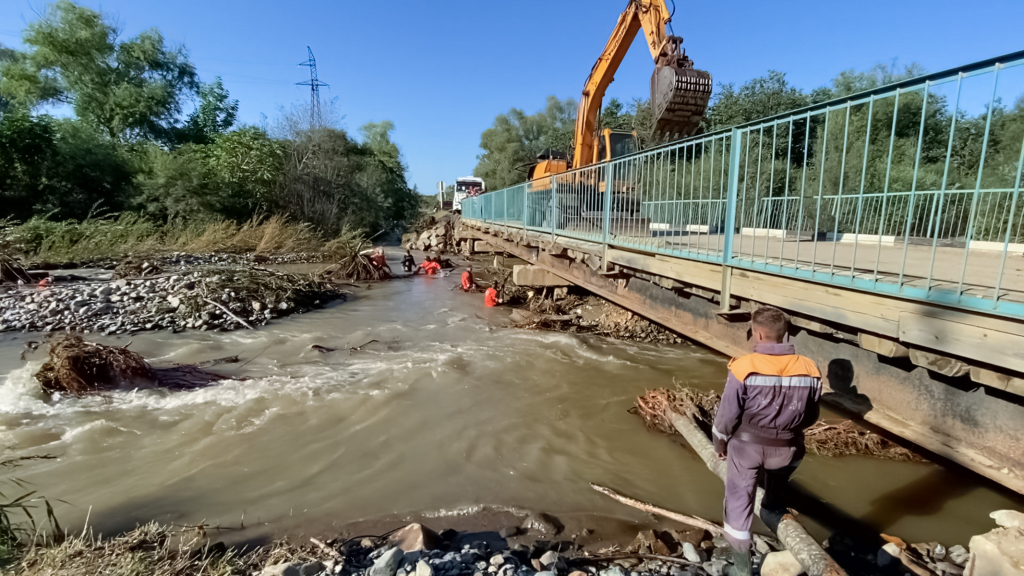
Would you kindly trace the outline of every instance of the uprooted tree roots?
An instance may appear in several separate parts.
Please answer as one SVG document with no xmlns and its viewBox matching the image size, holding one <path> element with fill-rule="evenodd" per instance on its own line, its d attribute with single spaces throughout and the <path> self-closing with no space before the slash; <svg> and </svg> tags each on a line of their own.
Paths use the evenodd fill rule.
<svg viewBox="0 0 1024 576">
<path fill-rule="evenodd" d="M 925 461 L 921 456 L 875 433 L 860 427 L 852 421 L 831 422 L 822 420 L 815 423 L 805 431 L 805 444 L 808 451 L 815 454 L 826 456 L 860 455 L 899 461 Z M 703 392 L 689 388 L 678 387 L 675 391 L 664 389 L 651 390 L 639 397 L 631 411 L 640 416 L 648 427 L 661 432 L 672 434 L 677 432 L 666 415 L 666 410 L 670 409 L 693 418 L 709 427 L 713 422 L 721 397 L 713 391 Z"/>
<path fill-rule="evenodd" d="M 49 343 L 49 358 L 35 375 L 44 391 L 52 393 L 63 393 L 79 396 L 129 386 L 147 384 L 176 389 L 188 389 L 204 386 L 227 377 L 204 370 L 197 365 L 176 365 L 154 368 L 140 355 L 123 347 L 110 346 L 84 341 L 79 335 L 63 335 L 52 338 Z"/>
</svg>

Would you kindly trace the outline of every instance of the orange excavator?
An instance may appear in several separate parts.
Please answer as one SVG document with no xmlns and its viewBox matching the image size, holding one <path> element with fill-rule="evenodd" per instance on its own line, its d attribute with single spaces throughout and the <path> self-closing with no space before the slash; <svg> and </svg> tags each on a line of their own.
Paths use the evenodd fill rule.
<svg viewBox="0 0 1024 576">
<path fill-rule="evenodd" d="M 651 78 L 651 102 L 654 119 L 654 133 L 662 137 L 686 137 L 697 133 L 711 96 L 712 80 L 708 72 L 697 70 L 682 48 L 682 38 L 668 34 L 666 30 L 672 15 L 664 0 L 630 0 L 586 81 L 577 113 L 574 137 L 575 148 L 571 165 L 566 154 L 547 150 L 538 157 L 538 163 L 529 169 L 529 179 L 534 180 L 593 164 L 608 161 L 636 152 L 639 148 L 636 133 L 604 129 L 598 133 L 598 120 L 604 94 L 641 27 L 655 63 L 655 70 Z"/>
</svg>

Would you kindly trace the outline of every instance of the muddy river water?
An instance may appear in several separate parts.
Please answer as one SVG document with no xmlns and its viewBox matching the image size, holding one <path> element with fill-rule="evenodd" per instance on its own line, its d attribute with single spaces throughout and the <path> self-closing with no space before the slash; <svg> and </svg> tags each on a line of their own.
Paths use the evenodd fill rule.
<svg viewBox="0 0 1024 576">
<path fill-rule="evenodd" d="M 55 502 L 56 513 L 66 526 L 81 526 L 88 513 L 95 529 L 108 533 L 153 519 L 183 524 L 207 521 L 275 534 L 306 532 L 361 519 L 418 513 L 444 516 L 470 513 L 482 506 L 636 519 L 644 516 L 589 489 L 591 481 L 678 511 L 720 521 L 723 486 L 694 455 L 669 437 L 650 432 L 627 410 L 645 389 L 679 383 L 702 388 L 721 388 L 727 359 L 701 347 L 636 344 L 586 336 L 505 328 L 507 310 L 482 308 L 482 296 L 449 291 L 455 280 L 418 277 L 357 289 L 353 298 L 320 311 L 276 321 L 258 331 L 157 333 L 98 339 L 124 345 L 155 360 L 188 363 L 237 354 L 248 363 L 224 368 L 227 374 L 247 377 L 192 391 L 136 390 L 82 399 L 45 397 L 32 376 L 42 362 L 42 352 L 19 359 L 26 342 L 40 339 L 38 334 L 0 335 L 0 440 L 10 454 L 53 454 L 57 459 L 31 462 L 4 474 L 25 481 Z M 809 456 L 794 478 L 805 491 L 828 503 L 829 513 L 911 541 L 962 543 L 991 527 L 990 510 L 1021 506 L 1021 500 L 974 476 L 932 465 Z M 315 344 L 342 349 L 326 355 L 310 348 Z M 347 348 L 378 340 L 359 352 Z"/>
</svg>

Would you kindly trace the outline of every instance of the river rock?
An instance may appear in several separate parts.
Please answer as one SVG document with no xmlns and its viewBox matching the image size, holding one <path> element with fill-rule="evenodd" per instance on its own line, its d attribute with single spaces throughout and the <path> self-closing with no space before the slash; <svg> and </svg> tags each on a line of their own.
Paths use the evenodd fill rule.
<svg viewBox="0 0 1024 576">
<path fill-rule="evenodd" d="M 948 549 L 947 554 L 948 559 L 957 565 L 964 566 L 969 558 L 969 553 L 963 546 L 958 544 L 953 546 Z"/>
<path fill-rule="evenodd" d="M 388 550 L 375 560 L 372 566 L 367 572 L 367 576 L 395 576 L 398 566 L 404 555 L 403 549 L 395 547 Z"/>
<path fill-rule="evenodd" d="M 265 567 L 260 576 L 303 576 L 302 569 L 305 563 L 297 562 L 292 562 L 288 563 L 284 563 L 271 566 Z"/>
<path fill-rule="evenodd" d="M 628 576 L 627 572 L 623 568 L 619 566 L 613 565 L 606 569 L 600 571 L 598 576 Z"/>
<path fill-rule="evenodd" d="M 694 545 L 689 542 L 684 542 L 682 545 L 682 553 L 684 558 L 688 561 L 699 564 L 704 561 Z"/>
<path fill-rule="evenodd" d="M 773 552 L 766 555 L 761 567 L 761 576 L 799 576 L 804 573 L 804 569 L 792 553 L 788 549 L 783 551 Z"/>
<path fill-rule="evenodd" d="M 319 562 L 311 562 L 303 564 L 300 568 L 300 572 L 301 576 L 315 576 L 325 571 L 326 568 L 325 565 Z"/>
<path fill-rule="evenodd" d="M 428 528 L 418 523 L 413 523 L 399 530 L 388 537 L 389 543 L 400 548 L 406 552 L 410 552 L 426 550 L 434 550 L 437 546 L 440 540 L 439 535 Z"/>
<path fill-rule="evenodd" d="M 423 560 L 419 560 L 416 565 L 415 572 L 415 576 L 434 576 L 434 572 L 432 567 L 427 562 Z"/>
<path fill-rule="evenodd" d="M 541 565 L 545 568 L 548 568 L 555 564 L 560 558 L 559 553 L 553 550 L 550 550 L 542 555 L 539 560 Z"/>
</svg>

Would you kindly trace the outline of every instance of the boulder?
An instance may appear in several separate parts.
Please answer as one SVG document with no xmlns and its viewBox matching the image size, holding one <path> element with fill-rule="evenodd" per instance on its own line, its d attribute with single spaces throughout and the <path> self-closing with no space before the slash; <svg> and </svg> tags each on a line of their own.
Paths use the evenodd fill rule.
<svg viewBox="0 0 1024 576">
<path fill-rule="evenodd" d="M 305 564 L 301 562 L 292 562 L 288 563 L 283 563 L 271 566 L 265 567 L 260 576 L 302 576 L 302 568 Z"/>
<path fill-rule="evenodd" d="M 418 523 L 413 523 L 395 532 L 388 537 L 388 542 L 406 552 L 410 552 L 436 549 L 441 539 L 439 535 L 428 528 Z"/>
<path fill-rule="evenodd" d="M 965 568 L 965 573 L 974 576 L 987 576 L 1008 575 L 1024 576 L 1024 528 L 1016 527 L 1005 527 L 996 529 L 984 534 L 972 537 L 969 544 L 970 557 Z"/>
<path fill-rule="evenodd" d="M 402 549 L 396 547 L 388 550 L 377 559 L 366 573 L 367 576 L 395 576 L 398 566 L 405 554 Z"/>
<path fill-rule="evenodd" d="M 773 552 L 766 555 L 761 567 L 761 576 L 799 576 L 804 573 L 804 569 L 792 553 L 788 549 L 783 551 Z"/>
</svg>

